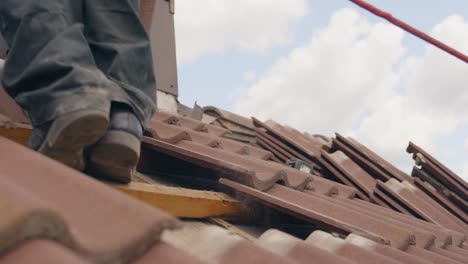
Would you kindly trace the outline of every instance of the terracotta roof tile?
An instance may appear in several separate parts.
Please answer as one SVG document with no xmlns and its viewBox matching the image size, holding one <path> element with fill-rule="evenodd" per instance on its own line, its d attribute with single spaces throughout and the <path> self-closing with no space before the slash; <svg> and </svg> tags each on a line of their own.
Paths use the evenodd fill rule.
<svg viewBox="0 0 468 264">
<path fill-rule="evenodd" d="M 294 262 L 284 257 L 279 256 L 253 244 L 242 238 L 222 228 L 214 226 L 209 226 L 202 229 L 194 236 L 181 241 L 175 242 L 175 246 L 186 251 L 200 259 L 209 263 L 253 263 L 294 263 Z"/>
<path fill-rule="evenodd" d="M 420 153 L 428 160 L 436 166 L 442 173 L 434 176 L 441 178 L 440 180 L 445 181 L 443 180 L 448 181 L 452 180 L 455 183 L 457 183 L 458 187 L 465 191 L 468 191 L 468 183 L 466 182 L 439 161 L 432 156 L 424 150 L 413 143 L 411 141 L 407 149 L 407 152 L 413 154 L 413 158 L 416 159 L 416 154 Z"/>
<path fill-rule="evenodd" d="M 316 141 L 294 130 L 282 126 L 270 120 L 269 123 L 264 123 L 257 119 L 253 118 L 254 123 L 257 127 L 255 129 L 257 133 L 257 137 L 259 137 L 268 148 L 268 150 L 273 151 L 272 148 L 281 153 L 280 158 L 285 159 L 283 158 L 289 159 L 293 157 L 315 165 L 317 171 L 320 172 L 321 168 L 319 160 L 320 150 L 323 145 L 322 141 Z"/>
<path fill-rule="evenodd" d="M 357 150 L 370 161 L 384 171 L 385 171 L 391 176 L 401 181 L 405 180 L 410 181 L 413 179 L 411 177 L 384 159 L 368 148 L 364 145 L 360 143 L 356 140 L 350 137 L 346 139 L 342 136 L 340 134 L 336 134 L 336 137 L 343 142 L 347 144 L 356 150 Z"/>
<path fill-rule="evenodd" d="M 340 151 L 337 151 L 332 154 L 323 153 L 323 157 L 327 160 L 345 176 L 348 180 L 352 182 L 354 186 L 363 192 L 369 195 L 372 193 L 376 185 L 376 180 L 371 176 L 364 170 L 349 158 L 347 155 Z"/>
<path fill-rule="evenodd" d="M 348 242 L 340 238 L 334 236 L 328 233 L 320 231 L 315 231 L 306 239 L 306 243 L 309 243 L 317 247 L 327 251 L 334 254 L 344 257 L 357 263 L 384 263 L 395 264 L 400 262 L 385 256 L 377 253 L 372 250 L 367 250 L 352 243 L 348 243 Z"/>
<path fill-rule="evenodd" d="M 305 150 L 306 150 L 309 155 L 319 156 L 321 150 L 323 146 L 323 141 L 313 137 L 307 136 L 293 128 L 287 126 L 283 126 L 272 120 L 270 120 L 264 123 L 274 130 L 275 130 L 285 138 L 290 139 L 288 140 L 293 141 L 299 145 Z"/>
<path fill-rule="evenodd" d="M 348 243 L 352 244 L 365 250 L 373 252 L 400 262 L 402 263 L 423 264 L 427 263 L 427 261 L 423 259 L 411 255 L 403 251 L 387 246 L 380 244 L 360 236 L 353 234 L 351 234 L 344 240 Z"/>
<path fill-rule="evenodd" d="M 436 237 L 430 230 L 424 228 L 420 228 L 413 222 L 401 221 L 401 219 L 398 219 L 398 214 L 389 210 L 388 215 L 389 217 L 384 216 L 384 214 L 378 213 L 375 212 L 373 206 L 370 204 L 358 204 L 352 202 L 354 201 L 347 199 L 332 199 L 325 197 L 320 197 L 315 194 L 316 197 L 323 199 L 341 206 L 349 210 L 360 213 L 367 216 L 365 219 L 367 221 L 382 221 L 391 225 L 400 227 L 406 230 L 410 230 L 414 234 L 415 240 L 415 244 L 420 247 L 427 248 L 433 246 L 435 241 Z M 437 232 L 440 228 L 436 227 Z"/>
<path fill-rule="evenodd" d="M 307 263 L 311 259 L 319 260 L 323 263 L 459 263 L 467 258 L 466 239 L 467 225 L 458 218 L 462 213 L 446 196 L 419 179 L 401 182 L 397 179 L 408 177 L 356 141 L 337 136 L 330 154 L 316 144 L 315 149 L 320 155 L 311 155 L 312 144 L 317 138 L 269 121 L 266 126 L 276 131 L 256 127 L 259 145 L 245 144 L 225 138 L 229 130 L 184 117 L 162 113 L 155 118 L 146 134 L 156 139 L 144 138 L 142 158 L 150 162 L 153 156 L 163 155 L 210 170 L 209 177 L 228 177 L 218 182 L 240 196 L 313 224 L 315 229 L 321 229 L 335 234 L 316 231 L 305 241 L 275 230 L 266 231 L 254 244 L 218 227 L 208 227 L 198 231 L 196 235 L 179 243 L 159 237 L 161 231 L 178 225 L 177 220 L 108 188 L 103 184 L 4 139 L 0 139 L 0 173 L 9 177 L 0 177 L 0 198 L 10 213 L 0 217 L 0 264 L 5 259 L 14 260 L 30 251 L 32 255 L 42 253 L 35 248 L 44 247 L 43 252 L 50 251 L 54 261 L 69 258 L 73 261 L 107 263 L 119 262 L 144 263 L 162 262 L 167 263 Z M 319 170 L 314 172 L 329 178 L 308 174 L 275 162 L 299 156 L 319 165 Z M 30 240 L 37 237 L 56 241 Z M 450 212 L 443 208 L 444 203 L 449 203 Z M 441 189 L 446 192 L 451 189 L 444 185 Z M 347 186 L 331 180 L 343 181 Z M 414 215 L 432 222 L 417 219 Z M 9 155 L 12 151 L 19 155 Z"/>
<path fill-rule="evenodd" d="M 184 251 L 164 242 L 160 242 L 155 245 L 151 248 L 139 259 L 132 263 L 137 264 L 152 264 L 156 263 L 173 264 L 201 264 L 206 263 L 191 255 Z"/>
<path fill-rule="evenodd" d="M 405 181 L 401 183 L 394 179 L 388 181 L 384 184 L 380 182 L 378 184 L 379 188 L 381 188 L 401 202 L 415 214 L 426 220 L 448 228 L 462 232 L 466 232 L 468 230 L 465 223 L 464 223 L 459 219 L 454 216 L 444 208 L 435 202 L 429 197 L 416 187 L 410 183 Z"/>
<path fill-rule="evenodd" d="M 310 182 L 307 189 L 313 190 L 315 192 L 329 196 L 337 196 L 347 198 L 354 198 L 356 193 L 356 189 L 351 187 L 336 183 L 327 179 L 319 177 L 313 177 L 313 181 Z"/>
<path fill-rule="evenodd" d="M 280 159 L 282 163 L 283 163 L 292 158 L 293 156 L 285 151 L 280 147 L 279 148 L 279 144 L 275 143 L 261 135 L 262 134 L 257 134 L 257 143 L 262 147 L 272 152 L 276 157 Z"/>
<path fill-rule="evenodd" d="M 149 127 L 145 133 L 149 133 L 149 136 L 173 144 L 175 144 L 180 141 L 186 139 L 191 139 L 190 135 L 187 130 L 179 126 L 174 125 L 170 125 L 166 123 L 160 122 L 152 121 Z"/>
<path fill-rule="evenodd" d="M 286 128 L 275 122 L 271 120 L 266 122 L 262 122 L 259 120 L 254 118 L 254 122 L 257 126 L 265 128 L 269 132 L 270 132 L 277 137 L 287 142 L 299 150 L 313 157 L 319 155 L 319 151 L 321 147 L 320 145 L 318 146 L 313 142 L 309 139 L 307 140 L 303 138 L 306 137 L 302 134 Z"/>
<path fill-rule="evenodd" d="M 221 178 L 219 182 L 235 190 L 240 193 L 256 199 L 261 203 L 265 204 L 282 211 L 296 216 L 332 230 L 338 230 L 344 233 L 358 233 L 379 242 L 384 242 L 391 245 L 396 248 L 404 249 L 410 245 L 416 243 L 414 234 L 410 231 L 385 221 L 385 219 L 381 219 L 360 213 L 337 204 L 329 200 L 331 198 L 324 196 L 320 197 L 302 193 L 280 185 L 276 185 L 264 192 L 261 192 L 243 185 L 227 180 Z"/>
<path fill-rule="evenodd" d="M 164 229 L 176 227 L 179 223 L 176 219 L 162 212 L 129 197 L 111 188 L 67 167 L 7 140 L 0 137 L 0 161 L 1 173 L 0 195 L 2 202 L 2 207 L 11 212 L 0 217 L 0 252 L 7 250 L 32 237 L 40 237 L 51 238 L 72 249 L 86 258 L 102 262 L 128 261 L 142 253 L 159 239 L 159 235 Z"/>
<path fill-rule="evenodd" d="M 441 194 L 437 192 L 437 190 L 428 183 L 424 182 L 417 178 L 415 178 L 414 183 L 419 189 L 423 191 L 429 196 L 456 216 L 467 224 L 468 224 L 468 215 L 463 211 L 451 202 L 448 198 Z"/>
<path fill-rule="evenodd" d="M 235 169 L 228 174 L 235 180 L 256 188 L 263 190 L 270 188 L 274 182 L 282 182 L 287 186 L 292 188 L 301 190 L 307 187 L 311 190 L 330 195 L 341 195 L 344 197 L 353 197 L 355 190 L 331 181 L 317 177 L 311 183 L 312 175 L 287 167 L 287 166 L 265 161 L 272 158 L 272 153 L 251 145 L 244 144 L 220 137 L 213 134 L 194 130 L 200 128 L 203 124 L 195 120 L 184 122 L 191 125 L 180 126 L 179 120 L 181 117 L 161 112 L 155 118 L 151 123 L 150 134 L 155 138 L 165 141 L 175 146 L 171 146 L 147 139 L 143 146 L 154 150 L 158 149 L 149 145 L 154 144 L 160 146 L 164 146 L 172 149 L 171 154 L 177 154 L 179 159 L 182 153 L 186 156 L 185 161 L 194 162 L 204 160 L 204 168 L 211 163 L 216 166 L 207 166 L 212 168 L 216 167 L 218 171 L 222 169 L 225 174 L 227 168 Z"/>
<path fill-rule="evenodd" d="M 416 247 L 410 246 L 406 251 L 408 254 L 424 259 L 429 263 L 442 264 L 463 264 L 463 262 L 459 262 L 455 260 L 453 260 L 447 257 L 431 251 L 422 249 Z"/>
<path fill-rule="evenodd" d="M 230 130 L 217 126 L 203 123 L 194 119 L 188 117 L 184 117 L 179 115 L 175 115 L 163 112 L 157 112 L 152 121 L 157 121 L 166 123 L 174 125 L 180 126 L 186 129 L 202 132 L 206 132 L 212 134 L 216 136 L 223 136 L 232 132 L 228 131 Z"/>
<path fill-rule="evenodd" d="M 250 118 L 247 118 L 228 111 L 224 110 L 223 109 L 211 106 L 208 106 L 203 108 L 203 110 L 206 114 L 210 115 L 227 120 L 233 123 L 246 128 L 253 130 L 254 127 L 253 122 Z"/>
<path fill-rule="evenodd" d="M 448 246 L 444 248 L 446 251 L 454 253 L 460 256 L 464 257 L 465 261 L 468 257 L 468 250 L 455 246 L 451 245 Z"/>
<path fill-rule="evenodd" d="M 377 187 L 373 192 L 370 197 L 372 202 L 376 202 L 378 204 L 382 206 L 384 206 L 398 212 L 409 215 L 414 216 L 414 214 L 404 207 L 396 200 L 395 200 L 384 190 L 380 190 L 379 185 L 383 183 L 379 181 L 377 181 Z"/>
<path fill-rule="evenodd" d="M 434 177 L 448 188 L 464 199 L 468 199 L 468 190 L 465 185 L 465 183 L 460 183 L 461 179 L 459 180 L 457 175 L 452 176 L 452 175 L 446 173 L 442 168 L 438 167 L 436 163 L 431 160 L 427 158 L 421 153 L 416 153 L 416 164 L 421 166 L 422 170 L 426 171 L 430 176 Z"/>
<path fill-rule="evenodd" d="M 34 240 L 28 241 L 20 245 L 13 251 L 7 253 L 3 256 L 0 256 L 0 264 L 31 264 L 35 263 L 60 264 L 82 264 L 91 263 L 78 256 L 73 252 L 58 243 L 48 240 L 38 239 L 40 240 Z"/>
<path fill-rule="evenodd" d="M 326 151 L 322 151 L 322 155 L 321 164 L 329 173 L 325 176 L 330 179 L 334 179 L 335 181 L 340 182 L 348 186 L 355 186 L 354 189 L 355 196 L 356 196 L 363 200 L 368 201 L 369 201 L 369 198 L 367 194 L 366 194 L 361 190 L 357 188 L 358 187 L 347 178 L 340 170 L 324 157 L 325 154 L 326 156 Z"/>
<path fill-rule="evenodd" d="M 433 252 L 459 262 L 461 263 L 465 263 L 467 261 L 468 257 L 468 253 L 464 252 L 459 252 L 451 251 L 444 249 L 439 248 L 435 248 L 431 251 Z"/>
<path fill-rule="evenodd" d="M 367 206 L 359 204 L 355 204 L 348 200 L 334 199 L 336 200 L 328 200 L 346 208 L 360 213 L 367 216 L 365 221 L 381 221 L 404 229 L 405 230 L 411 231 L 415 238 L 414 242 L 418 247 L 428 248 L 433 246 L 435 242 L 436 236 L 431 232 L 426 229 L 418 227 L 414 222 L 401 221 L 401 219 L 398 219 L 395 212 L 387 211 L 388 218 L 384 218 L 382 213 L 376 213 L 371 206 Z M 447 237 L 443 237 L 444 239 Z"/>
<path fill-rule="evenodd" d="M 353 262 L 343 257 L 321 249 L 300 239 L 277 230 L 272 229 L 264 233 L 255 243 L 256 244 L 278 255 L 292 259 L 300 263 L 310 263 L 311 259 L 318 263 L 341 264 L 349 264 Z"/>
<path fill-rule="evenodd" d="M 350 204 L 354 204 L 367 209 L 369 213 L 377 214 L 381 216 L 386 218 L 391 221 L 395 221 L 403 223 L 403 226 L 412 226 L 412 228 L 424 230 L 427 232 L 432 233 L 436 238 L 435 242 L 437 247 L 444 247 L 450 244 L 454 244 L 459 245 L 465 240 L 465 235 L 459 232 L 453 231 L 425 221 L 407 215 L 396 213 L 392 210 L 385 208 L 369 203 L 358 200 L 342 200 L 345 202 Z"/>
<path fill-rule="evenodd" d="M 360 153 L 337 139 L 333 139 L 332 150 L 339 150 L 343 152 L 362 168 L 365 170 L 376 179 L 379 179 L 383 181 L 386 181 L 392 178 L 388 173 L 384 171 L 380 168 L 364 157 Z"/>
<path fill-rule="evenodd" d="M 304 189 L 308 183 L 312 179 L 311 175 L 295 170 L 290 169 L 290 168 L 273 163 L 261 160 L 257 160 L 244 156 L 214 148 L 207 147 L 191 141 L 181 141 L 176 145 L 178 146 L 196 153 L 208 156 L 215 157 L 220 160 L 225 160 L 246 168 L 256 173 L 260 173 L 264 175 L 268 174 L 272 176 L 267 179 L 263 178 L 261 182 L 255 183 L 260 178 L 252 178 L 251 180 L 254 188 L 256 186 L 260 187 L 263 183 L 268 184 L 259 189 L 268 189 L 274 182 L 282 181 L 286 186 L 297 189 Z"/>
<path fill-rule="evenodd" d="M 312 261 L 327 263 L 463 263 L 468 259 L 467 237 L 468 184 L 432 156 L 411 142 L 407 149 L 421 168 L 415 167 L 411 177 L 357 141 L 337 134 L 332 141 L 326 137 L 310 135 L 272 121 L 265 122 L 240 116 L 218 108 L 206 107 L 202 111 L 217 118 L 207 120 L 199 106 L 196 112 L 188 108 L 178 107 L 186 116 L 158 112 L 145 135 L 153 138 L 144 138 L 142 159 L 156 167 L 171 159 L 182 167 L 175 170 L 193 178 L 200 176 L 189 169 L 195 168 L 207 173 L 212 183 L 216 180 L 228 190 L 271 209 L 277 210 L 311 224 L 308 229 L 315 230 L 306 241 L 276 230 L 266 231 L 254 244 L 222 228 L 210 226 L 194 232 L 194 236 L 179 241 L 167 239 L 162 232 L 180 225 L 178 220 L 160 211 L 124 195 L 93 179 L 0 137 L 0 263 L 83 263 L 308 263 Z M 0 88 L 0 113 L 15 122 L 29 123 L 21 108 Z M 153 17 L 154 1 L 144 0 L 140 9 L 145 27 L 150 29 Z M 310 174 L 288 167 L 284 163 L 293 158 L 300 159 L 315 166 Z M 0 58 L 5 55 L 2 49 L 0 40 Z M 153 160 L 163 156 L 163 161 Z"/>
</svg>

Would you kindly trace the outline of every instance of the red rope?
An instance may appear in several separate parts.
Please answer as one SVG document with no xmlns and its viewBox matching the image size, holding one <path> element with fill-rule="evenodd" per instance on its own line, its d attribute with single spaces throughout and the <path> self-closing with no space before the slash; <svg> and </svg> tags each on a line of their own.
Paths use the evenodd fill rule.
<svg viewBox="0 0 468 264">
<path fill-rule="evenodd" d="M 440 41 L 417 29 L 413 27 L 398 19 L 394 18 L 391 14 L 381 10 L 374 6 L 364 1 L 360 0 L 350 0 L 350 1 L 374 14 L 387 20 L 391 23 L 397 26 L 419 38 L 431 44 L 452 55 L 458 58 L 468 64 L 468 56 L 443 43 Z"/>
</svg>

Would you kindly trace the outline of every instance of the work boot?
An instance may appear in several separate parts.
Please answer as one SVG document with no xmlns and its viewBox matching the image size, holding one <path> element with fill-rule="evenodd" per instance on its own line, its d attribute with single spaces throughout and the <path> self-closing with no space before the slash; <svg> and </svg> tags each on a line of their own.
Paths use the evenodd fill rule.
<svg viewBox="0 0 468 264">
<path fill-rule="evenodd" d="M 107 112 L 96 110 L 82 110 L 63 115 L 52 121 L 40 126 L 34 128 L 28 145 L 33 149 L 51 158 L 80 171 L 85 170 L 85 160 L 83 154 L 85 148 L 96 143 L 106 132 L 109 124 L 109 118 Z"/>
<path fill-rule="evenodd" d="M 89 158 L 89 165 L 87 170 L 89 174 L 106 178 L 115 181 L 123 183 L 129 183 L 136 171 L 136 167 L 139 160 L 141 144 L 141 140 L 143 135 L 143 127 L 131 108 L 123 104 L 116 104 L 112 106 L 110 128 L 101 140 L 94 146 L 90 149 Z"/>
</svg>

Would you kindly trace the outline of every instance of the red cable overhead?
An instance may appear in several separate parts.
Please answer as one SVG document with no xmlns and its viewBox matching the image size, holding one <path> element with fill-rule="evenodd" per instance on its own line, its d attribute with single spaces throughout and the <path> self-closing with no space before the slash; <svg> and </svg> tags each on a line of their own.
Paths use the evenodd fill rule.
<svg viewBox="0 0 468 264">
<path fill-rule="evenodd" d="M 468 64 L 468 56 L 454 49 L 438 40 L 419 30 L 392 16 L 391 14 L 381 10 L 374 6 L 364 1 L 360 0 L 350 0 L 350 1 L 374 14 L 387 20 L 391 23 L 397 26 L 419 38 L 431 44 L 452 55 L 458 58 Z"/>
</svg>

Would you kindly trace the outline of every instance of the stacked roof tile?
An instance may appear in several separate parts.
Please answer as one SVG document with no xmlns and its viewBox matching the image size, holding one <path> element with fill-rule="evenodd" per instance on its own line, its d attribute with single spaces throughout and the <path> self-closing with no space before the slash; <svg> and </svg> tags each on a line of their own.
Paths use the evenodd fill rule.
<svg viewBox="0 0 468 264">
<path fill-rule="evenodd" d="M 305 173 L 272 161 L 273 154 L 254 145 L 245 144 L 226 138 L 231 132 L 218 126 L 207 124 L 188 118 L 160 112 L 151 123 L 147 134 L 154 138 L 144 138 L 143 149 L 155 152 L 161 152 L 200 166 L 215 170 L 221 175 L 260 190 L 270 189 L 276 183 L 281 183 L 288 187 L 301 191 L 314 191 L 324 194 L 334 194 L 349 197 L 353 195 L 354 189 L 338 183 L 319 177 L 314 178 L 312 174 Z"/>
<path fill-rule="evenodd" d="M 466 223 L 468 223 L 466 213 L 468 210 L 468 184 L 461 178 L 424 150 L 411 142 L 406 150 L 413 155 L 416 165 L 413 169 L 412 174 L 415 178 L 415 183 L 425 192 Z"/>
<path fill-rule="evenodd" d="M 317 141 L 326 146 L 327 141 L 300 134 L 301 140 L 313 139 L 309 144 L 299 145 L 295 137 L 299 136 L 298 132 L 268 121 L 269 125 L 263 125 L 263 130 L 255 129 L 271 136 L 283 144 L 277 148 L 289 149 L 290 157 L 295 157 L 294 152 L 309 158 L 308 162 L 317 162 L 318 167 L 326 163 L 348 181 L 353 194 L 346 196 L 337 195 L 344 186 L 335 183 L 336 192 L 330 192 L 330 181 L 319 176 L 303 173 L 273 162 L 275 154 L 257 156 L 253 155 L 249 156 L 248 151 L 241 151 L 242 147 L 247 148 L 256 148 L 251 145 L 236 144 L 230 140 L 222 137 L 229 133 L 212 134 L 210 126 L 200 123 L 196 125 L 193 120 L 189 122 L 182 117 L 161 114 L 152 124 L 152 135 L 155 139 L 145 139 L 145 148 L 164 153 L 187 162 L 217 171 L 221 183 L 239 197 L 246 197 L 264 205 L 297 217 L 330 232 L 336 232 L 342 235 L 357 234 L 376 242 L 422 258 L 433 255 L 452 256 L 453 252 L 448 253 L 447 248 L 462 249 L 466 236 L 466 226 L 453 219 L 452 215 L 433 211 L 437 203 L 422 193 L 405 193 L 405 188 L 416 188 L 412 183 L 411 178 L 354 140 L 344 139 L 340 135 L 338 140 L 334 139 L 329 153 L 314 145 Z M 421 207 L 421 211 L 435 217 L 436 221 L 428 221 L 422 217 L 417 218 L 412 214 L 406 215 L 402 214 L 386 204 L 382 207 L 368 202 L 377 196 L 382 197 L 405 209 L 405 202 L 411 205 L 422 206 L 428 204 L 433 207 Z M 326 183 L 328 191 L 313 191 L 312 182 Z M 337 151 L 335 140 L 346 146 Z M 364 194 L 362 199 L 353 198 L 358 191 Z M 347 157 L 344 151 L 353 155 L 354 160 Z M 324 175 L 331 171 L 324 169 Z M 254 120 L 255 124 L 260 124 L 259 120 Z M 303 184 L 290 184 L 295 181 Z M 278 177 L 282 173 L 284 178 Z M 417 204 L 420 199 L 423 203 Z"/>
<path fill-rule="evenodd" d="M 166 171 L 209 180 L 240 200 L 289 215 L 311 225 L 311 235 L 304 240 L 277 230 L 269 230 L 252 243 L 221 228 L 209 227 L 199 231 L 194 239 L 183 242 L 159 237 L 162 231 L 180 226 L 178 220 L 119 193 L 99 182 L 4 139 L 0 139 L 0 189 L 0 263 L 30 263 L 41 257 L 51 263 L 152 263 L 157 260 L 168 263 L 257 263 L 261 261 L 272 263 L 307 263 L 313 258 L 328 263 L 464 263 L 468 255 L 466 213 L 463 203 L 464 182 L 421 149 L 412 148 L 418 166 L 413 172 L 413 177 L 402 172 L 355 140 L 338 135 L 333 139 L 305 134 L 272 121 L 264 122 L 254 119 L 255 140 L 247 142 L 231 136 L 234 132 L 220 122 L 209 124 L 188 117 L 159 112 L 152 121 L 142 144 L 142 161 L 140 169 L 156 172 L 162 168 Z M 286 166 L 283 162 L 292 158 L 302 159 L 317 168 L 309 174 Z M 9 115 L 15 121 L 21 121 L 16 115 Z"/>
<path fill-rule="evenodd" d="M 397 168 L 356 140 L 336 134 L 335 138 L 307 134 L 271 120 L 264 122 L 254 118 L 248 118 L 214 107 L 202 107 L 195 105 L 194 109 L 182 106 L 178 108 L 179 115 L 158 112 L 145 134 L 142 147 L 140 170 L 164 175 L 202 179 L 211 183 L 215 188 L 233 195 L 247 206 L 253 205 L 266 211 L 278 212 L 305 223 L 310 234 L 302 238 L 274 229 L 265 232 L 252 242 L 220 227 L 208 226 L 188 234 L 180 220 L 121 193 L 94 179 L 0 137 L 0 264 L 19 263 L 114 263 L 311 263 L 466 263 L 468 258 L 468 184 L 423 149 L 410 142 L 407 151 L 412 154 L 416 164 L 410 176 Z M 6 133 L 24 143 L 30 132 L 29 127 L 17 123 L 29 123 L 28 118 L 17 104 L 0 87 L 0 127 L 14 127 Z M 173 2 L 146 0 L 140 5 L 143 24 L 149 30 L 155 19 L 154 6 L 163 4 L 172 7 Z M 285 165 L 291 159 L 309 164 L 311 169 L 302 171 Z M 0 35 L 0 58 L 5 58 L 8 48 Z M 153 46 L 173 51 L 172 41 Z M 174 83 L 170 85 L 157 85 L 173 93 Z M 163 75 L 173 77 L 174 69 Z M 168 31 L 162 30 L 173 35 L 173 27 Z"/>
<path fill-rule="evenodd" d="M 301 133 L 293 128 L 283 126 L 271 120 L 264 123 L 257 119 L 253 118 L 256 127 L 255 129 L 257 133 L 258 143 L 261 146 L 272 151 L 280 162 L 285 162 L 293 158 L 298 158 L 315 166 L 313 173 L 317 175 L 320 175 L 321 170 L 319 157 L 321 148 L 328 142 L 320 137 L 316 137 Z"/>
<path fill-rule="evenodd" d="M 210 106 L 211 107 L 204 107 L 202 110 L 204 114 L 210 116 L 214 118 L 213 123 L 230 130 L 232 133 L 226 136 L 229 138 L 240 141 L 246 143 L 254 143 L 256 140 L 256 136 L 253 123 L 251 119 L 236 114 L 222 109 Z"/>
</svg>

